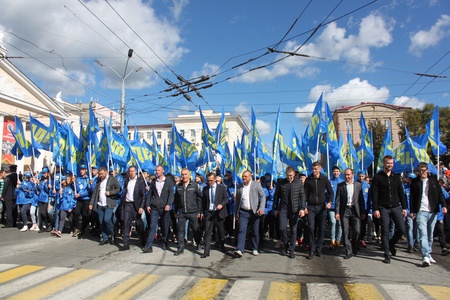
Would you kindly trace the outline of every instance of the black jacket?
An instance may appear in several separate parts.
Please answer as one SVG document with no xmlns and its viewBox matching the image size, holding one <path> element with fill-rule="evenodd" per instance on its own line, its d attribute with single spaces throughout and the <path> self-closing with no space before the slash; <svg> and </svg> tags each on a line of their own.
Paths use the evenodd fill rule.
<svg viewBox="0 0 450 300">
<path fill-rule="evenodd" d="M 301 181 L 297 178 L 294 179 L 291 184 L 286 178 L 280 180 L 277 184 L 275 192 L 274 197 L 273 209 L 278 211 L 283 210 L 289 210 L 288 206 L 290 202 L 292 212 L 297 212 L 304 209 L 306 204 L 306 200 L 304 187 Z M 289 195 L 291 195 L 290 200 Z"/>
<path fill-rule="evenodd" d="M 405 196 L 400 176 L 391 172 L 391 175 L 389 176 L 383 171 L 381 171 L 375 175 L 372 181 L 371 189 L 372 191 L 372 203 L 373 211 L 379 210 L 379 206 L 386 208 L 393 208 L 401 205 L 403 209 L 407 209 L 406 203 Z"/>
<path fill-rule="evenodd" d="M 4 180 L 4 185 L 1 198 L 2 197 L 5 201 L 6 199 L 15 200 L 16 196 L 15 189 L 17 185 L 18 178 L 17 173 L 12 173 L 8 175 L 7 175 L 5 179 Z"/>
<path fill-rule="evenodd" d="M 439 206 L 441 203 L 442 207 L 446 207 L 445 200 L 440 186 L 436 176 L 432 175 L 428 177 L 428 199 L 430 208 L 432 213 L 436 213 L 440 211 Z M 410 210 L 411 213 L 418 213 L 420 209 L 423 190 L 423 184 L 420 178 L 418 177 L 413 179 L 411 183 L 410 190 L 411 209 Z"/>
<path fill-rule="evenodd" d="M 117 179 L 113 176 L 108 176 L 110 177 L 104 180 L 107 180 L 106 185 L 106 190 L 109 191 L 110 196 L 106 196 L 107 207 L 110 208 L 114 208 L 116 205 L 116 200 L 121 190 L 120 184 L 119 183 Z M 100 197 L 100 191 L 101 181 L 97 180 L 95 188 L 90 201 L 90 205 L 92 205 L 94 210 L 96 210 L 98 206 L 98 202 Z"/>
<path fill-rule="evenodd" d="M 347 184 L 345 181 L 337 184 L 336 201 L 336 212 L 340 214 L 343 218 L 347 205 L 348 194 L 347 189 Z M 363 214 L 365 215 L 366 213 L 364 205 L 364 199 L 362 190 L 362 186 L 360 182 L 354 181 L 353 186 L 353 192 L 354 192 L 352 201 L 358 218 L 360 218 Z"/>
<path fill-rule="evenodd" d="M 144 179 L 138 176 L 137 181 L 134 190 L 133 194 L 133 198 L 134 202 L 133 202 L 136 212 L 141 208 L 145 209 L 146 197 L 146 191 Z M 125 181 L 124 186 L 124 190 L 122 194 L 121 202 L 122 206 L 125 205 L 128 186 L 129 179 L 127 178 Z M 97 185 L 99 184 L 98 182 Z"/>
<path fill-rule="evenodd" d="M 222 209 L 218 212 L 218 216 L 223 219 L 227 217 L 228 216 L 228 212 L 226 206 L 228 202 L 227 187 L 224 185 L 218 184 L 216 185 L 215 194 L 215 206 L 216 208 L 219 204 L 222 205 Z M 210 186 L 208 185 L 203 188 L 202 203 L 202 208 L 203 212 L 207 211 L 209 210 L 210 196 L 210 190 L 209 192 Z"/>
<path fill-rule="evenodd" d="M 147 201 L 147 207 L 155 207 L 161 209 L 168 205 L 172 205 L 174 201 L 174 187 L 172 179 L 166 177 L 164 183 L 160 196 L 158 193 L 156 186 L 156 179 L 152 181 L 150 185 L 150 189 Z"/>
<path fill-rule="evenodd" d="M 311 175 L 306 179 L 305 184 L 306 200 L 309 205 L 321 205 L 328 201 L 328 203 L 332 204 L 334 197 L 334 193 L 329 179 L 325 175 L 321 174 L 318 179 Z"/>
<path fill-rule="evenodd" d="M 180 182 L 176 187 L 174 198 L 174 206 L 173 206 L 175 213 L 181 212 L 186 213 L 194 213 L 201 214 L 201 201 L 202 193 L 200 187 L 197 183 L 191 181 L 185 188 L 184 183 Z"/>
</svg>

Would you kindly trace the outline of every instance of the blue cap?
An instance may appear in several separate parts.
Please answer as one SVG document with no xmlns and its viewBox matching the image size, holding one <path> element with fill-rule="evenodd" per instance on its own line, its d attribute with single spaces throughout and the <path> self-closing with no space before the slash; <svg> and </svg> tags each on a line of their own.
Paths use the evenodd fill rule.
<svg viewBox="0 0 450 300">
<path fill-rule="evenodd" d="M 307 171 L 305 170 L 301 170 L 303 171 L 300 171 L 299 175 L 302 176 L 307 176 Z"/>
<path fill-rule="evenodd" d="M 68 178 L 64 175 L 60 177 L 62 178 L 60 180 L 62 181 L 67 179 Z"/>
<path fill-rule="evenodd" d="M 417 177 L 418 176 L 414 173 L 409 173 L 408 176 L 408 178 L 413 179 Z"/>
<path fill-rule="evenodd" d="M 43 173 L 49 172 L 49 171 L 48 167 L 44 167 L 42 170 L 42 174 Z"/>
<path fill-rule="evenodd" d="M 32 177 L 32 174 L 29 172 L 25 172 L 24 175 L 25 177 L 30 178 Z"/>
<path fill-rule="evenodd" d="M 39 179 L 41 179 L 43 177 L 43 173 L 42 172 L 38 174 L 37 177 Z"/>
<path fill-rule="evenodd" d="M 97 169 L 99 168 L 95 165 L 92 165 L 91 168 L 93 169 Z"/>
<path fill-rule="evenodd" d="M 360 171 L 356 174 L 359 175 L 363 175 L 367 176 L 366 172 L 364 171 Z"/>
<path fill-rule="evenodd" d="M 80 169 L 87 169 L 87 166 L 83 164 L 83 165 L 80 166 Z"/>
<path fill-rule="evenodd" d="M 109 167 L 109 171 L 114 171 L 115 169 L 113 167 Z"/>
</svg>

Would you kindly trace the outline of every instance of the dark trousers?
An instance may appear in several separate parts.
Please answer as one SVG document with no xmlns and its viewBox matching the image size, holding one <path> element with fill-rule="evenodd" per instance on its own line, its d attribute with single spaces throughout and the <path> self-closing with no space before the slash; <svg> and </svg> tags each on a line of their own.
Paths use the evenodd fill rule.
<svg viewBox="0 0 450 300">
<path fill-rule="evenodd" d="M 367 232 L 368 217 L 366 216 L 364 219 L 360 220 L 361 226 L 359 227 L 361 227 L 360 231 L 360 235 L 359 239 L 360 241 L 365 240 L 365 239 Z"/>
<path fill-rule="evenodd" d="M 382 246 L 385 258 L 390 258 L 390 246 L 393 247 L 399 240 L 402 236 L 405 230 L 404 218 L 402 214 L 402 210 L 401 205 L 393 208 L 389 208 L 379 207 L 380 216 L 381 222 L 381 232 Z M 391 219 L 395 225 L 395 231 L 391 239 L 389 239 L 389 233 L 390 223 Z"/>
<path fill-rule="evenodd" d="M 6 198 L 4 202 L 5 206 L 5 211 L 6 227 L 16 227 L 16 223 L 18 214 L 17 209 L 16 203 L 16 199 L 10 199 Z"/>
<path fill-rule="evenodd" d="M 59 228 L 58 228 L 61 233 L 62 233 L 64 229 L 65 221 L 66 217 L 68 218 L 69 222 L 69 224 L 72 224 L 72 219 L 73 211 L 69 212 L 68 211 L 60 210 L 59 215 Z"/>
<path fill-rule="evenodd" d="M 184 238 L 186 227 L 186 220 L 189 220 L 189 226 L 191 226 L 196 244 L 199 245 L 200 243 L 200 229 L 198 220 L 197 215 L 197 213 L 187 213 L 181 212 L 178 214 L 177 233 L 178 246 L 180 250 L 183 250 L 185 245 Z"/>
<path fill-rule="evenodd" d="M 358 244 L 360 233 L 361 224 L 360 223 L 360 219 L 354 211 L 354 208 L 347 207 L 343 216 L 341 216 L 341 222 L 343 238 L 344 246 L 347 255 L 352 253 L 356 254 L 358 250 Z M 351 242 L 350 239 L 350 234 L 351 236 Z"/>
<path fill-rule="evenodd" d="M 21 205 L 20 210 L 21 217 L 23 224 L 23 226 L 27 226 L 28 220 L 27 212 L 28 213 L 30 211 L 31 205 L 30 203 L 26 204 Z"/>
<path fill-rule="evenodd" d="M 322 252 L 322 248 L 324 239 L 324 231 L 326 220 L 327 214 L 327 210 L 324 203 L 317 205 L 308 205 L 308 212 L 307 216 L 308 224 L 308 230 L 309 240 L 310 252 L 314 252 L 314 250 L 320 253 Z M 316 225 L 318 229 L 317 242 L 316 240 L 315 229 Z"/>
<path fill-rule="evenodd" d="M 237 250 L 244 251 L 247 231 L 247 227 L 250 226 L 252 231 L 252 250 L 258 250 L 259 240 L 259 228 L 260 216 L 256 215 L 250 210 L 243 210 L 242 208 L 239 212 L 239 230 L 238 237 Z"/>
<path fill-rule="evenodd" d="M 43 227 L 43 226 L 47 227 L 49 222 L 48 211 L 48 203 L 46 202 L 39 202 L 39 210 L 40 222 L 39 226 L 41 230 Z"/>
<path fill-rule="evenodd" d="M 296 239 L 297 235 L 297 224 L 299 216 L 297 212 L 290 212 L 286 210 L 282 209 L 279 213 L 279 225 L 281 238 L 283 243 L 283 247 L 286 247 L 289 243 L 289 249 L 292 253 L 295 248 Z M 287 226 L 289 222 L 290 235 L 288 239 Z"/>
<path fill-rule="evenodd" d="M 170 211 L 165 211 L 164 208 L 160 208 L 152 207 L 150 214 L 150 228 L 148 233 L 146 245 L 145 247 L 150 248 L 153 246 L 154 236 L 156 231 L 158 227 L 158 222 L 161 218 L 161 230 L 163 243 L 167 245 L 168 241 L 169 227 L 170 215 Z"/>
<path fill-rule="evenodd" d="M 77 202 L 76 206 L 74 210 L 73 219 L 73 225 L 74 229 L 78 229 L 82 232 L 84 232 L 88 225 L 89 221 L 89 207 L 90 201 L 88 200 L 77 200 Z M 82 220 L 81 228 L 80 229 L 79 222 L 79 218 L 81 214 Z"/>
<path fill-rule="evenodd" d="M 204 241 L 205 245 L 204 254 L 209 254 L 211 245 L 212 233 L 214 226 L 215 226 L 217 230 L 216 241 L 219 246 L 222 247 L 224 246 L 224 219 L 220 218 L 219 211 L 206 211 L 204 214 L 205 226 Z"/>
<path fill-rule="evenodd" d="M 434 231 L 437 236 L 438 237 L 441 249 L 446 248 L 446 241 L 444 229 L 444 221 L 442 220 L 438 220 L 436 223 Z"/>
<path fill-rule="evenodd" d="M 122 218 L 124 222 L 123 235 L 123 240 L 124 246 L 126 246 L 130 245 L 130 236 L 132 224 L 133 221 L 140 217 L 135 209 L 134 204 L 133 202 L 125 202 L 122 207 Z"/>
</svg>

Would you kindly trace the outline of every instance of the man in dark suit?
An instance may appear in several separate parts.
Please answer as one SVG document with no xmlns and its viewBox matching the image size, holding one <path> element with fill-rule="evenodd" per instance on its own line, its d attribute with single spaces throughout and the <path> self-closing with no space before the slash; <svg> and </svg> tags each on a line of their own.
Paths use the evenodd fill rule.
<svg viewBox="0 0 450 300">
<path fill-rule="evenodd" d="M 344 247 L 346 252 L 345 259 L 349 259 L 352 255 L 357 255 L 359 238 L 361 225 L 360 226 L 361 219 L 365 219 L 364 200 L 362 192 L 362 186 L 360 182 L 354 180 L 354 171 L 348 167 L 344 173 L 345 177 L 345 181 L 338 184 L 336 196 L 336 220 L 341 220 L 341 223 L 343 234 Z M 352 238 L 350 244 L 349 235 L 352 231 Z"/>
<path fill-rule="evenodd" d="M 215 173 L 208 173 L 207 178 L 207 185 L 203 190 L 202 203 L 203 217 L 205 224 L 205 230 L 204 237 L 205 247 L 204 252 L 201 256 L 202 259 L 210 256 L 210 250 L 213 226 L 217 228 L 216 242 L 220 247 L 221 251 L 225 252 L 224 239 L 224 221 L 228 214 L 226 207 L 227 201 L 228 203 L 227 189 L 225 185 L 216 184 Z"/>
<path fill-rule="evenodd" d="M 164 168 L 161 166 L 156 166 L 156 179 L 151 182 L 146 206 L 147 208 L 147 212 L 150 213 L 150 228 L 148 234 L 146 245 L 143 249 L 144 254 L 153 252 L 152 248 L 155 232 L 156 234 L 159 218 L 162 222 L 161 227 L 163 243 L 162 248 L 167 251 L 168 247 L 169 225 L 170 215 L 170 208 L 174 200 L 174 183 L 172 179 L 164 177 Z"/>
<path fill-rule="evenodd" d="M 143 179 L 137 176 L 137 172 L 136 167 L 130 166 L 128 170 L 128 178 L 125 182 L 121 205 L 122 205 L 122 218 L 124 223 L 123 234 L 123 241 L 124 245 L 118 250 L 123 251 L 130 249 L 130 233 L 133 220 L 139 219 L 144 211 L 145 203 L 146 203 L 145 199 L 146 191 L 145 187 L 145 183 Z"/>
<path fill-rule="evenodd" d="M 17 213 L 16 198 L 15 189 L 17 185 L 18 180 L 18 176 L 16 172 L 17 170 L 17 165 L 11 165 L 9 169 L 11 173 L 7 175 L 4 181 L 4 186 L 1 197 L 4 202 L 5 208 L 5 215 L 6 223 L 4 227 L 8 228 L 9 227 L 16 227 Z"/>
<path fill-rule="evenodd" d="M 239 220 L 239 228 L 237 248 L 235 252 L 235 257 L 242 257 L 244 251 L 246 238 L 247 228 L 249 225 L 252 230 L 252 253 L 254 256 L 258 255 L 260 218 L 264 215 L 264 211 L 266 203 L 266 198 L 261 185 L 259 182 L 252 181 L 252 175 L 250 171 L 244 171 L 242 175 L 243 182 L 244 183 L 238 186 L 236 194 L 235 215 L 237 220 Z"/>
</svg>

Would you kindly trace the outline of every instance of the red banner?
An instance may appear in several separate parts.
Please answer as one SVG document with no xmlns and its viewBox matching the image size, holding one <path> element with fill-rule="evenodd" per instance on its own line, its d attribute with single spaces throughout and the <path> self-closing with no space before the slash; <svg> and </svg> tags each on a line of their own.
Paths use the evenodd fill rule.
<svg viewBox="0 0 450 300">
<path fill-rule="evenodd" d="M 7 165 L 14 164 L 15 162 L 15 158 L 13 154 L 11 154 L 11 151 L 15 143 L 15 140 L 9 129 L 14 130 L 15 126 L 15 122 L 12 120 L 5 120 L 3 126 L 3 134 L 2 155 L 2 162 L 0 163 Z"/>
</svg>

